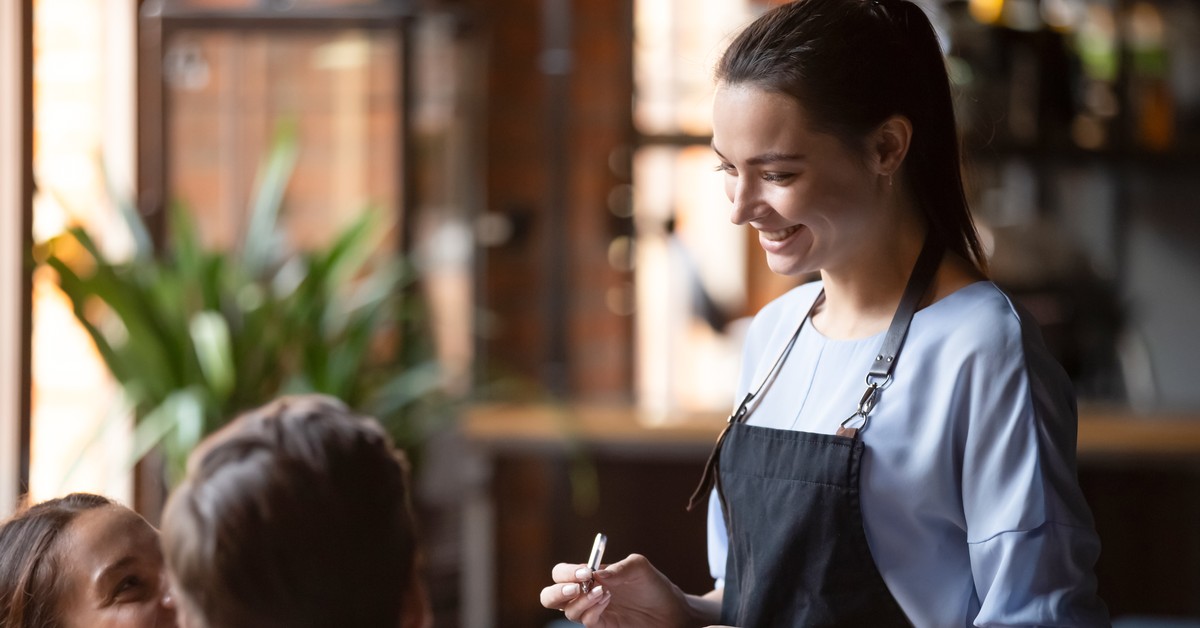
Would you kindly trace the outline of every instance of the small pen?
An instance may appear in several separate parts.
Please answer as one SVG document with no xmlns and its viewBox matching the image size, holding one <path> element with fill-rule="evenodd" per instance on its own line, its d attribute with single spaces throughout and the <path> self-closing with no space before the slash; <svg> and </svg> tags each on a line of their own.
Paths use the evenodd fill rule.
<svg viewBox="0 0 1200 628">
<path fill-rule="evenodd" d="M 590 571 L 594 572 L 600 568 L 601 562 L 605 549 L 607 538 L 603 533 L 598 533 L 595 538 L 589 557 L 587 565 Z M 594 584 L 594 580 L 590 578 L 581 585 L 581 590 L 585 595 L 589 592 Z"/>
</svg>

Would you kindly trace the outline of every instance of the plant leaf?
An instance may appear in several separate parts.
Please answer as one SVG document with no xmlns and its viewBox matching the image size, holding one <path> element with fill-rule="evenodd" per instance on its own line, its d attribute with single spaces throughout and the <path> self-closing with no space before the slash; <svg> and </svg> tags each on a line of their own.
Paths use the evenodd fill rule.
<svg viewBox="0 0 1200 628">
<path fill-rule="evenodd" d="M 155 250 L 154 245 L 144 221 L 137 207 L 130 200 L 131 196 L 116 193 L 114 183 L 103 159 L 99 159 L 99 167 L 110 199 L 116 207 L 131 236 L 134 246 L 134 260 L 138 262 L 144 262 L 153 258 Z"/>
<path fill-rule="evenodd" d="M 229 328 L 224 318 L 217 312 L 207 310 L 196 313 L 191 319 L 189 327 L 192 344 L 203 375 L 218 402 L 226 400 L 233 389 L 235 374 Z"/>
<path fill-rule="evenodd" d="M 243 246 L 243 260 L 251 277 L 261 277 L 270 266 L 279 249 L 280 236 L 277 231 L 278 217 L 285 191 L 294 169 L 298 156 L 298 144 L 295 121 L 279 123 L 274 137 L 270 154 L 260 167 L 254 185 L 255 194 L 250 207 L 250 219 Z"/>
</svg>

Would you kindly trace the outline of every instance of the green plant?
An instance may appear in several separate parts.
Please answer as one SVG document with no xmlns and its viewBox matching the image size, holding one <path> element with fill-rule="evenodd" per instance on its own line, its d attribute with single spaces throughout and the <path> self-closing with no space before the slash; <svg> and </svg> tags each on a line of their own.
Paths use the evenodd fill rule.
<svg viewBox="0 0 1200 628">
<path fill-rule="evenodd" d="M 169 484 L 181 479 L 187 455 L 201 439 L 240 412 L 285 393 L 319 392 L 336 396 L 358 410 L 374 415 L 390 428 L 398 445 L 412 450 L 445 413 L 436 363 L 421 328 L 423 310 L 413 287 L 411 269 L 401 256 L 386 253 L 382 242 L 388 232 L 377 210 L 369 208 L 321 250 L 288 252 L 277 226 L 282 200 L 298 154 L 296 134 L 286 126 L 278 132 L 271 151 L 260 170 L 244 243 L 236 252 L 203 247 L 188 211 L 180 204 L 170 206 L 168 246 L 156 247 L 137 211 L 129 203 L 118 203 L 135 245 L 130 260 L 109 260 L 85 229 L 76 227 L 51 241 L 41 253 L 42 260 L 57 271 L 60 284 L 134 411 L 134 459 L 158 446 L 165 459 Z"/>
</svg>

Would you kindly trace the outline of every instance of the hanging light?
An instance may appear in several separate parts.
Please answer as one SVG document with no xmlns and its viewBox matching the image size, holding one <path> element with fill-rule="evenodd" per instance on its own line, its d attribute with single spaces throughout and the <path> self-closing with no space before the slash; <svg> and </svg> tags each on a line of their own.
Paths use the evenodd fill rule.
<svg viewBox="0 0 1200 628">
<path fill-rule="evenodd" d="M 969 11 L 972 17 L 977 21 L 984 24 L 995 24 L 999 22 L 1003 14 L 1004 6 L 1004 0 L 969 0 Z"/>
</svg>

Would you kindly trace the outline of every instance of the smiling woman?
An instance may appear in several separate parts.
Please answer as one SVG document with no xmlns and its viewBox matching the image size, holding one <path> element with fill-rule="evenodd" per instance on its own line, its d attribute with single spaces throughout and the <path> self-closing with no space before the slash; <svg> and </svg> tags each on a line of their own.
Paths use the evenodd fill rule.
<svg viewBox="0 0 1200 628">
<path fill-rule="evenodd" d="M 136 513 L 102 496 L 77 493 L 31 506 L 0 526 L 0 628 L 169 628 L 175 626 L 174 604 L 168 595 L 157 531 Z"/>
<path fill-rule="evenodd" d="M 987 266 L 963 191 L 952 93 L 938 38 L 923 8 L 909 0 L 798 0 L 774 7 L 739 33 L 717 63 L 712 139 L 734 224 L 752 226 L 770 269 L 786 277 L 820 276 L 765 305 L 748 326 L 732 414 L 714 447 L 690 507 L 708 506 L 710 592 L 688 596 L 639 554 L 596 570 L 568 562 L 554 566 L 540 602 L 591 628 L 635 625 L 910 626 L 1043 625 L 1096 627 L 1110 624 L 1092 573 L 1100 546 L 1075 474 L 1076 404 L 1072 384 L 1043 343 L 1032 318 L 985 276 Z M 598 584 L 585 594 L 578 584 L 591 578 Z"/>
</svg>

